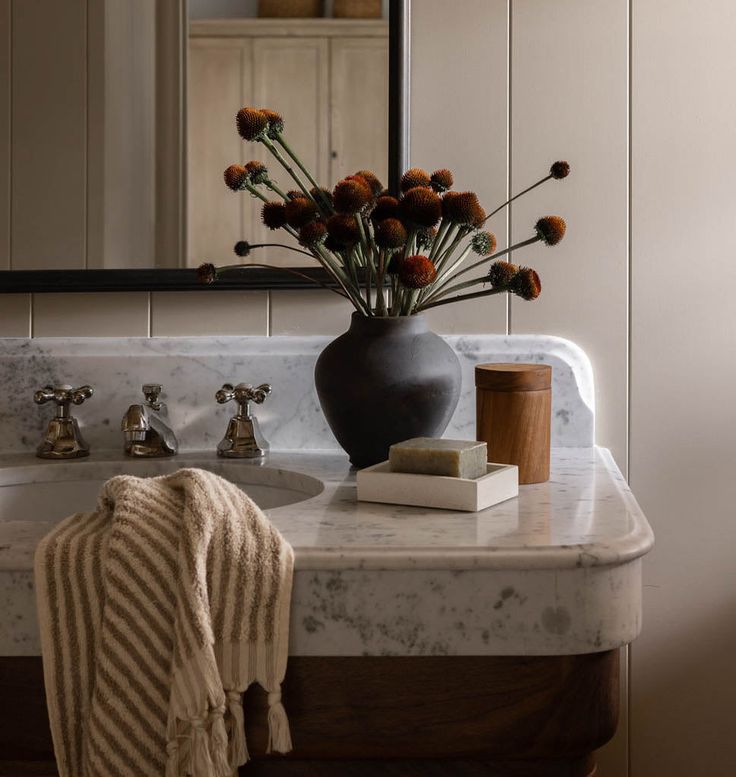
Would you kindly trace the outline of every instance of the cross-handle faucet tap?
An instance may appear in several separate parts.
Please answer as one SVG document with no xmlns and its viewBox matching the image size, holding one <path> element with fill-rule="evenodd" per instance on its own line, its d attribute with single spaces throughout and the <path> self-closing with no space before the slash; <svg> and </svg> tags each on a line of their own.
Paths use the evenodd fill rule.
<svg viewBox="0 0 736 777">
<path fill-rule="evenodd" d="M 89 446 L 83 438 L 77 420 L 71 414 L 70 408 L 71 404 L 80 405 L 94 394 L 93 388 L 88 385 L 75 388 L 69 385 L 63 385 L 55 387 L 48 385 L 34 393 L 34 402 L 40 405 L 50 402 L 56 403 L 56 413 L 49 423 L 45 436 L 37 448 L 37 456 L 41 458 L 58 459 L 67 459 L 84 457 L 89 455 Z"/>
<path fill-rule="evenodd" d="M 163 419 L 168 415 L 166 405 L 159 399 L 163 387 L 159 384 L 144 384 L 142 388 L 146 401 L 142 404 L 134 404 L 129 407 L 121 422 L 121 429 L 124 434 L 124 448 L 126 455 L 134 457 L 157 457 L 175 455 L 178 450 L 178 443 L 174 432 Z"/>
<path fill-rule="evenodd" d="M 254 387 L 249 384 L 241 383 L 236 386 L 225 384 L 216 394 L 216 399 L 219 404 L 224 404 L 232 400 L 238 404 L 238 413 L 230 419 L 225 436 L 219 444 L 217 450 L 219 456 L 235 458 L 264 459 L 269 452 L 269 444 L 262 435 L 257 419 L 250 413 L 250 402 L 263 403 L 273 389 L 270 384 L 264 384 Z"/>
</svg>

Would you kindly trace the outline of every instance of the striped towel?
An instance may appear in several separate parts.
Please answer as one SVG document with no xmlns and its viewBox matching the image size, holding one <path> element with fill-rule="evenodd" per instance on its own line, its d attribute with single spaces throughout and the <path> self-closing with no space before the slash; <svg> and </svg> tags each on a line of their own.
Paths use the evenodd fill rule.
<svg viewBox="0 0 736 777">
<path fill-rule="evenodd" d="M 286 670 L 293 555 L 291 548 L 251 499 L 229 482 L 202 470 L 186 469 L 169 476 L 150 479 L 122 476 L 109 480 L 102 488 L 96 512 L 76 514 L 66 519 L 40 542 L 35 558 L 35 573 L 47 700 L 58 768 L 61 777 L 154 776 L 230 777 L 247 758 L 241 693 L 256 681 L 269 693 L 269 751 L 287 752 L 292 748 L 288 724 L 279 687 Z"/>
</svg>

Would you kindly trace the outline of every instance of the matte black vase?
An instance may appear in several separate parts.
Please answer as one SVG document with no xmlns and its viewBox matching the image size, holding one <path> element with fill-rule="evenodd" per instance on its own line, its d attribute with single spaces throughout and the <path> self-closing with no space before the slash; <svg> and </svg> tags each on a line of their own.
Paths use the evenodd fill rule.
<svg viewBox="0 0 736 777">
<path fill-rule="evenodd" d="M 328 345 L 319 356 L 315 368 L 315 383 L 321 406 L 331 430 L 355 467 L 362 468 L 387 459 L 390 445 L 413 437 L 442 435 L 450 420 L 458 403 L 461 386 L 460 363 L 453 349 L 440 337 L 429 330 L 425 317 L 421 314 L 403 317 L 368 317 L 355 312 L 349 330 Z"/>
</svg>

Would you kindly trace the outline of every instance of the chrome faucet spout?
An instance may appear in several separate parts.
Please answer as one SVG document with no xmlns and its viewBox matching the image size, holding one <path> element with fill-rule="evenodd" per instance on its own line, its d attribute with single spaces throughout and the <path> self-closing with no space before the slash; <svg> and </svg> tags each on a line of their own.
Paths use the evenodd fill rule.
<svg viewBox="0 0 736 777">
<path fill-rule="evenodd" d="M 166 405 L 158 399 L 161 392 L 161 386 L 146 384 L 143 388 L 146 399 L 145 403 L 131 405 L 123 417 L 121 424 L 121 430 L 124 436 L 124 448 L 127 455 L 135 457 L 153 457 L 168 456 L 176 454 L 178 449 L 178 443 L 174 432 L 163 420 L 161 416 L 166 413 Z"/>
</svg>

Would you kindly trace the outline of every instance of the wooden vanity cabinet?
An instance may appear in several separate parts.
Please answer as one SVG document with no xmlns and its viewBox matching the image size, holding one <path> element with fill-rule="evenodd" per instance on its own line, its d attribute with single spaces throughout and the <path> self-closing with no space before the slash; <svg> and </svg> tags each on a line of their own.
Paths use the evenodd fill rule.
<svg viewBox="0 0 736 777">
<path fill-rule="evenodd" d="M 259 687 L 249 690 L 245 701 L 247 742 L 253 760 L 240 773 L 257 777 L 453 777 L 591 777 L 595 772 L 593 751 L 613 737 L 619 716 L 619 652 L 607 652 L 571 656 L 507 657 L 291 657 L 284 687 L 284 698 L 296 750 L 288 756 L 265 756 L 267 699 Z M 0 658 L 0 776 L 55 775 L 44 697 L 41 658 Z"/>
</svg>

